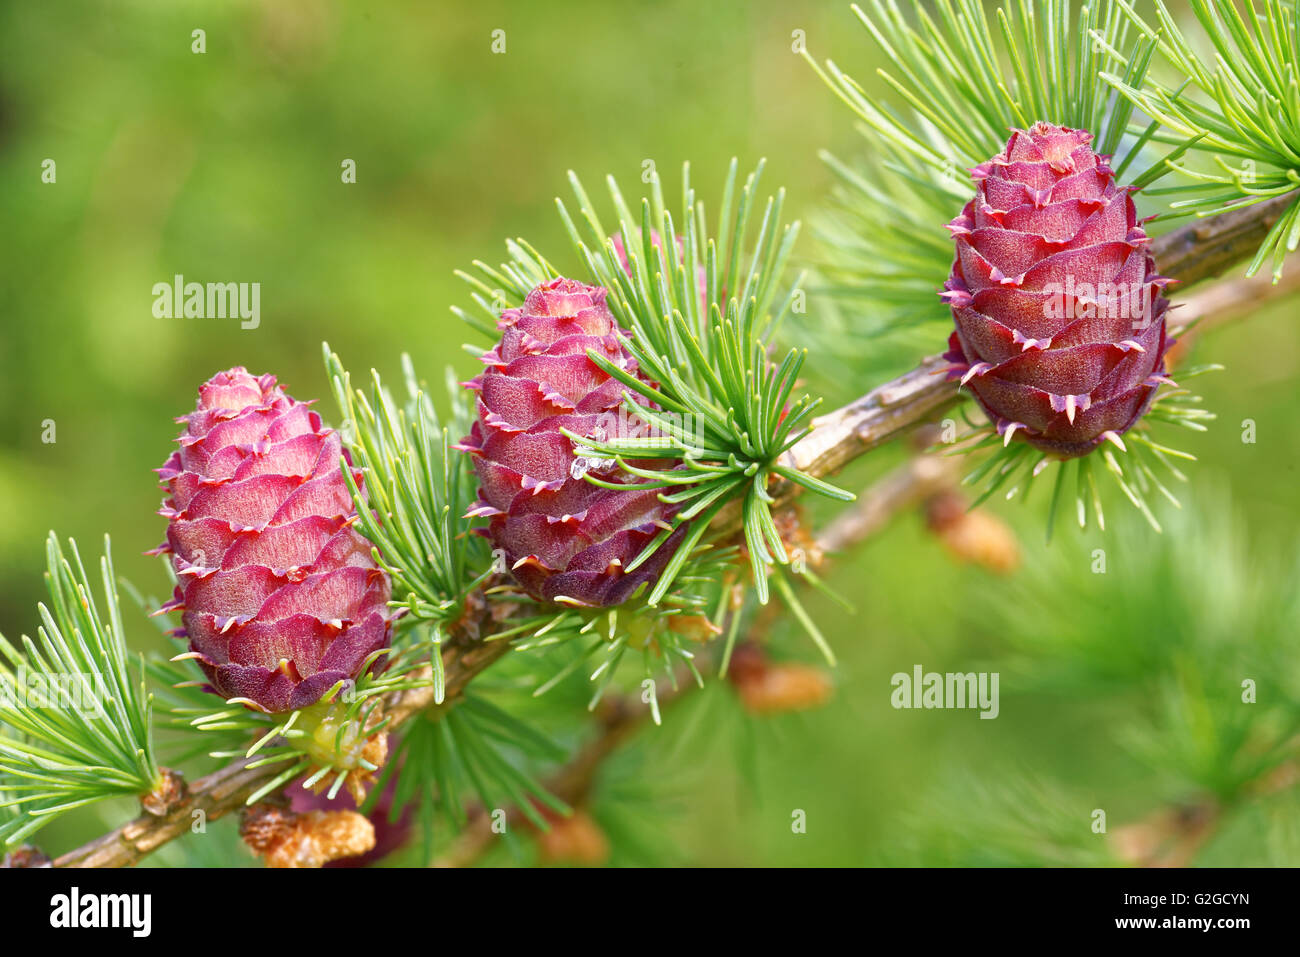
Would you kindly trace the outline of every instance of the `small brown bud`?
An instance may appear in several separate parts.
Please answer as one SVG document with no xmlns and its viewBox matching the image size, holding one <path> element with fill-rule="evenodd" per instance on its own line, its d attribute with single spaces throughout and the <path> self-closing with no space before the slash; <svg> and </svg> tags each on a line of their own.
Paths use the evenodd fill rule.
<svg viewBox="0 0 1300 957">
<path fill-rule="evenodd" d="M 373 767 L 381 769 L 385 766 L 388 756 L 388 738 L 387 731 L 381 731 L 367 738 L 361 750 L 361 759 Z M 367 797 L 369 788 L 374 781 L 376 772 L 367 770 L 363 767 L 350 770 L 345 780 L 345 786 L 358 807 L 364 803 Z"/>
<path fill-rule="evenodd" d="M 245 814 L 240 833 L 246 843 L 263 858 L 267 868 L 318 868 L 331 861 L 363 855 L 375 847 L 374 826 L 362 815 L 352 810 L 313 811 L 301 814 L 270 805 L 258 805 Z"/>
<path fill-rule="evenodd" d="M 964 496 L 954 490 L 942 490 L 930 497 L 925 504 L 925 514 L 927 524 L 931 530 L 937 533 L 961 521 L 969 510 Z"/>
<path fill-rule="evenodd" d="M 536 839 L 540 858 L 543 863 L 554 864 L 600 865 L 609 861 L 610 847 L 608 839 L 599 825 L 586 811 L 577 808 L 570 816 L 553 819 L 547 831 L 539 832 Z"/>
<path fill-rule="evenodd" d="M 1187 867 L 1212 833 L 1219 820 L 1221 812 L 1220 806 L 1212 802 L 1198 805 L 1181 805 L 1161 809 L 1139 821 L 1119 828 L 1111 835 L 1111 843 L 1119 857 L 1128 864 L 1144 867 Z"/>
<path fill-rule="evenodd" d="M 180 772 L 167 768 L 161 768 L 159 786 L 141 798 L 142 809 L 154 817 L 165 817 L 185 801 L 188 795 L 188 789 L 185 779 Z"/>
<path fill-rule="evenodd" d="M 47 868 L 52 866 L 52 860 L 37 847 L 30 845 L 21 845 L 0 857 L 0 869 L 6 869 Z"/>
<path fill-rule="evenodd" d="M 950 554 L 959 561 L 979 565 L 997 574 L 1009 574 L 1019 566 L 1021 557 L 1018 540 L 1008 525 L 991 513 L 981 510 L 969 511 L 959 493 L 945 492 L 931 498 L 926 504 L 927 522 Z"/>
<path fill-rule="evenodd" d="M 245 812 L 241 821 L 240 836 L 253 851 L 260 855 L 266 854 L 270 849 L 284 840 L 292 833 L 296 824 L 297 814 L 287 808 L 265 803 L 260 803 L 250 808 Z"/>
<path fill-rule="evenodd" d="M 743 610 L 748 592 L 744 584 L 731 584 L 728 589 L 728 607 L 734 613 Z"/>
<path fill-rule="evenodd" d="M 670 624 L 671 630 L 688 639 L 700 643 L 704 643 L 722 633 L 722 629 L 713 623 L 706 615 L 677 615 L 672 617 Z"/>
<path fill-rule="evenodd" d="M 828 675 L 820 669 L 797 662 L 771 662 L 759 646 L 747 643 L 736 649 L 729 667 L 729 676 L 739 695 L 744 706 L 751 714 L 762 715 L 806 710 L 820 706 L 829 699 L 833 687 Z"/>
<path fill-rule="evenodd" d="M 801 563 L 807 568 L 815 570 L 821 566 L 825 556 L 807 526 L 803 509 L 796 505 L 774 512 L 773 519 L 781 538 L 793 562 Z"/>
</svg>

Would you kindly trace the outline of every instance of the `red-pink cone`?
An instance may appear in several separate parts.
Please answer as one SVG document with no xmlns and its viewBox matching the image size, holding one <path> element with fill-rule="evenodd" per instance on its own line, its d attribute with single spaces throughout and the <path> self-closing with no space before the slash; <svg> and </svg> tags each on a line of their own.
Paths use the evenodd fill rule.
<svg viewBox="0 0 1300 957">
<path fill-rule="evenodd" d="M 1061 459 L 1084 455 L 1106 439 L 1122 446 L 1121 436 L 1146 412 L 1164 375 L 1166 301 L 1160 291 L 1168 280 L 1158 275 L 1128 189 L 1116 186 L 1107 158 L 1093 154 L 1088 133 L 1041 122 L 1028 131 L 1014 131 L 1003 153 L 973 170 L 978 193 L 951 225 L 957 254 L 942 297 L 951 306 L 956 328 L 950 339 L 951 378 L 960 378 L 1009 443 L 1013 434 Z"/>
<path fill-rule="evenodd" d="M 158 472 L 169 495 L 160 513 L 170 520 L 166 542 L 157 551 L 171 554 L 180 583 L 165 609 L 182 611 L 183 628 L 179 630 L 219 696 L 240 699 L 273 714 L 308 707 L 339 681 L 357 678 L 369 656 L 388 645 L 390 634 L 389 579 L 372 561 L 370 543 L 351 527 L 356 515 L 339 462 L 344 453 L 337 432 L 323 427 L 318 415 L 280 390 L 273 376 L 254 376 L 238 367 L 218 374 L 200 388 L 197 410 L 177 420 L 186 424 L 178 449 Z"/>
<path fill-rule="evenodd" d="M 584 471 L 614 484 L 640 481 L 608 461 L 575 458 L 574 444 L 560 429 L 595 440 L 613 442 L 626 436 L 638 423 L 619 409 L 628 387 L 602 370 L 585 353 L 592 348 L 636 376 L 638 366 L 619 340 L 619 330 L 605 302 L 606 289 L 563 278 L 543 283 L 529 293 L 523 306 L 502 313 L 502 342 L 482 357 L 488 369 L 467 385 L 477 391 L 479 419 L 459 448 L 472 454 L 480 482 L 479 498 L 469 514 L 489 518 L 487 535 L 525 590 L 538 599 L 595 607 L 621 604 L 643 583 L 654 583 L 685 534 L 684 526 L 631 574 L 625 569 L 670 520 L 672 510 L 659 500 L 657 490 L 625 491 L 605 489 L 583 480 Z M 664 467 L 663 463 L 643 462 L 647 467 Z"/>
</svg>

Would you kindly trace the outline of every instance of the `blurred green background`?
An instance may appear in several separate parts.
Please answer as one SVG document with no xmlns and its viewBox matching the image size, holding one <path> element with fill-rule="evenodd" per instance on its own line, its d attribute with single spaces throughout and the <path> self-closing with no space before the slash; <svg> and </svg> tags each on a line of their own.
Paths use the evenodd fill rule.
<svg viewBox="0 0 1300 957">
<path fill-rule="evenodd" d="M 767 187 L 786 186 L 791 216 L 813 215 L 830 182 L 817 149 L 857 155 L 850 116 L 791 50 L 792 30 L 805 30 L 809 49 L 868 79 L 877 64 L 866 36 L 842 2 L 492 3 L 336 3 L 314 0 L 225 3 L 93 3 L 7 4 L 0 13 L 0 203 L 6 224 L 0 295 L 0 631 L 12 637 L 35 628 L 47 529 L 78 538 L 88 552 L 111 533 L 120 573 L 155 594 L 165 588 L 161 567 L 140 554 L 163 538 L 155 476 L 200 382 L 231 364 L 276 374 L 297 398 L 318 397 L 327 420 L 333 415 L 319 353 L 325 338 L 357 374 L 373 366 L 394 377 L 402 350 L 428 373 L 449 362 L 467 376 L 476 364 L 459 347 L 475 337 L 447 309 L 467 299 L 452 271 L 478 259 L 500 262 L 506 236 L 524 236 L 559 264 L 573 265 L 553 201 L 572 168 L 592 186 L 608 171 L 632 191 L 648 158 L 675 190 L 682 160 L 712 209 L 727 159 L 768 157 Z M 1118 823 L 1214 789 L 1212 779 L 1145 759 L 1134 728 L 1167 720 L 1211 753 L 1223 725 L 1180 725 L 1149 692 L 1164 676 L 1138 673 L 1119 689 L 1066 670 L 1066 680 L 1046 681 L 1034 663 L 1058 660 L 1066 636 L 1111 636 L 1113 656 L 1144 642 L 1159 650 L 1227 644 L 1229 666 L 1214 675 L 1230 700 L 1253 653 L 1295 648 L 1299 336 L 1292 299 L 1205 337 L 1196 357 L 1228 368 L 1198 383 L 1220 418 L 1208 435 L 1179 438 L 1195 454 L 1185 522 L 1156 537 L 1112 495 L 1109 530 L 1042 543 L 1042 508 L 991 505 L 1021 532 L 1025 568 L 1011 581 L 951 561 L 917 515 L 906 515 L 827 575 L 857 611 L 812 598 L 809 605 L 841 657 L 835 700 L 821 711 L 769 720 L 683 752 L 650 741 L 632 774 L 668 787 L 654 839 L 693 864 L 975 863 L 1008 860 L 1032 807 L 1080 826 L 1065 842 L 1096 849 L 1087 814 L 1100 806 Z M 968 671 L 989 663 L 1003 669 L 1001 718 L 982 722 L 973 713 L 893 711 L 888 678 L 912 667 Z M 1218 864 L 1295 863 L 1297 801 L 1286 791 L 1227 820 L 1201 859 Z M 261 282 L 261 327 L 244 331 L 235 320 L 155 319 L 151 287 L 179 272 L 192 281 Z M 808 387 L 839 403 L 876 384 L 879 371 L 821 377 L 812 355 Z M 55 852 L 99 828 L 87 819 L 60 821 L 39 839 Z M 855 465 L 842 482 L 859 488 L 900 459 L 889 449 Z M 775 634 L 782 653 L 812 659 L 807 641 L 784 621 Z M 719 721 L 708 696 L 671 720 Z M 1215 557 L 1240 553 L 1242 582 L 1223 581 Z M 132 643 L 162 648 L 154 630 L 136 615 Z M 1091 549 L 1108 548 L 1109 575 L 1090 574 Z M 807 834 L 791 834 L 791 809 L 808 811 Z M 1218 620 L 1224 602 L 1261 613 Z M 1260 733 L 1287 736 L 1285 709 Z M 357 183 L 341 183 L 342 160 L 356 160 Z M 1241 442 L 1242 420 L 1257 422 L 1258 443 Z M 191 53 L 192 30 L 206 30 L 206 54 Z M 505 30 L 506 54 L 491 53 L 492 30 Z M 1169 586 L 1179 575 L 1199 583 L 1190 595 Z M 1280 670 L 1269 693 L 1295 696 Z M 40 180 L 45 159 L 57 162 L 57 183 Z M 46 419 L 56 422 L 57 442 L 41 441 Z"/>
</svg>

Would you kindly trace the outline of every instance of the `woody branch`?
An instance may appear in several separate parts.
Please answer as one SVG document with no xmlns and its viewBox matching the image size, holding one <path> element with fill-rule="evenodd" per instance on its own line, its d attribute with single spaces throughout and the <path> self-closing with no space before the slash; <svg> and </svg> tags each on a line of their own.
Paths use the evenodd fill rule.
<svg viewBox="0 0 1300 957">
<path fill-rule="evenodd" d="M 937 356 L 928 356 L 915 369 L 876 388 L 843 407 L 815 420 L 811 431 L 787 452 L 786 463 L 813 476 L 825 477 L 961 400 L 956 389 L 939 374 L 948 364 Z M 129 867 L 164 844 L 189 832 L 196 811 L 213 820 L 242 807 L 250 796 L 280 773 L 275 766 L 250 767 L 242 760 L 199 779 L 161 815 L 145 813 L 129 823 L 54 860 L 58 867 Z M 1152 241 L 1152 250 L 1163 272 L 1187 285 L 1215 277 L 1253 251 L 1294 198 L 1287 194 L 1241 210 L 1185 225 Z M 467 684 L 510 649 L 507 641 L 485 641 L 500 626 L 487 612 L 449 642 L 444 662 L 448 703 L 454 700 Z M 399 692 L 385 702 L 392 731 L 434 703 L 432 689 Z M 1260 291 L 1254 282 L 1223 287 L 1253 301 Z M 789 500 L 795 490 L 785 482 L 776 494 Z"/>
</svg>

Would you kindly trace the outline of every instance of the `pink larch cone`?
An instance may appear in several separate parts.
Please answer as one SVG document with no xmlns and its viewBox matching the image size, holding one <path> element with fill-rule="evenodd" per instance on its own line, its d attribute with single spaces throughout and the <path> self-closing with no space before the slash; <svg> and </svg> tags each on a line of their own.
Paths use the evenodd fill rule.
<svg viewBox="0 0 1300 957">
<path fill-rule="evenodd" d="M 622 604 L 644 583 L 654 583 L 686 531 L 682 528 L 631 574 L 625 569 L 670 520 L 672 512 L 654 490 L 624 491 L 602 488 L 583 479 L 583 469 L 610 483 L 639 482 L 612 463 L 575 459 L 574 442 L 560 431 L 563 427 L 578 436 L 613 442 L 625 436 L 638 422 L 619 410 L 628 387 L 602 370 L 585 353 L 593 348 L 634 376 L 638 367 L 618 338 L 619 330 L 605 302 L 606 290 L 561 277 L 533 288 L 522 307 L 505 311 L 501 318 L 502 341 L 482 357 L 488 368 L 468 385 L 477 391 L 479 419 L 459 448 L 472 454 L 481 485 L 479 499 L 469 514 L 490 519 L 486 532 L 521 586 L 537 599 L 594 607 Z M 663 463 L 644 462 L 645 466 L 663 468 Z"/>
<path fill-rule="evenodd" d="M 169 495 L 160 513 L 169 519 L 167 540 L 158 551 L 171 553 L 180 584 L 165 610 L 181 610 L 183 627 L 180 631 L 217 694 L 275 713 L 308 707 L 339 681 L 358 678 L 369 655 L 387 646 L 390 636 L 389 579 L 373 562 L 370 543 L 352 528 L 356 513 L 340 466 L 341 440 L 307 405 L 282 393 L 273 376 L 254 376 L 240 366 L 218 374 L 200 388 L 197 410 L 177 420 L 187 426 L 159 475 Z"/>
<path fill-rule="evenodd" d="M 1164 375 L 1166 301 L 1160 291 L 1168 280 L 1158 275 L 1128 189 L 1117 187 L 1106 157 L 1094 155 L 1087 132 L 1041 123 L 1027 131 L 1014 131 L 1003 153 L 971 171 L 978 187 L 975 197 L 949 226 L 956 244 L 956 257 L 942 296 L 950 305 L 956 328 L 950 339 L 951 378 L 960 378 L 1005 437 L 1010 433 L 1059 458 L 1079 457 L 1107 439 L 1123 447 L 1121 436 L 1145 414 Z"/>
</svg>

